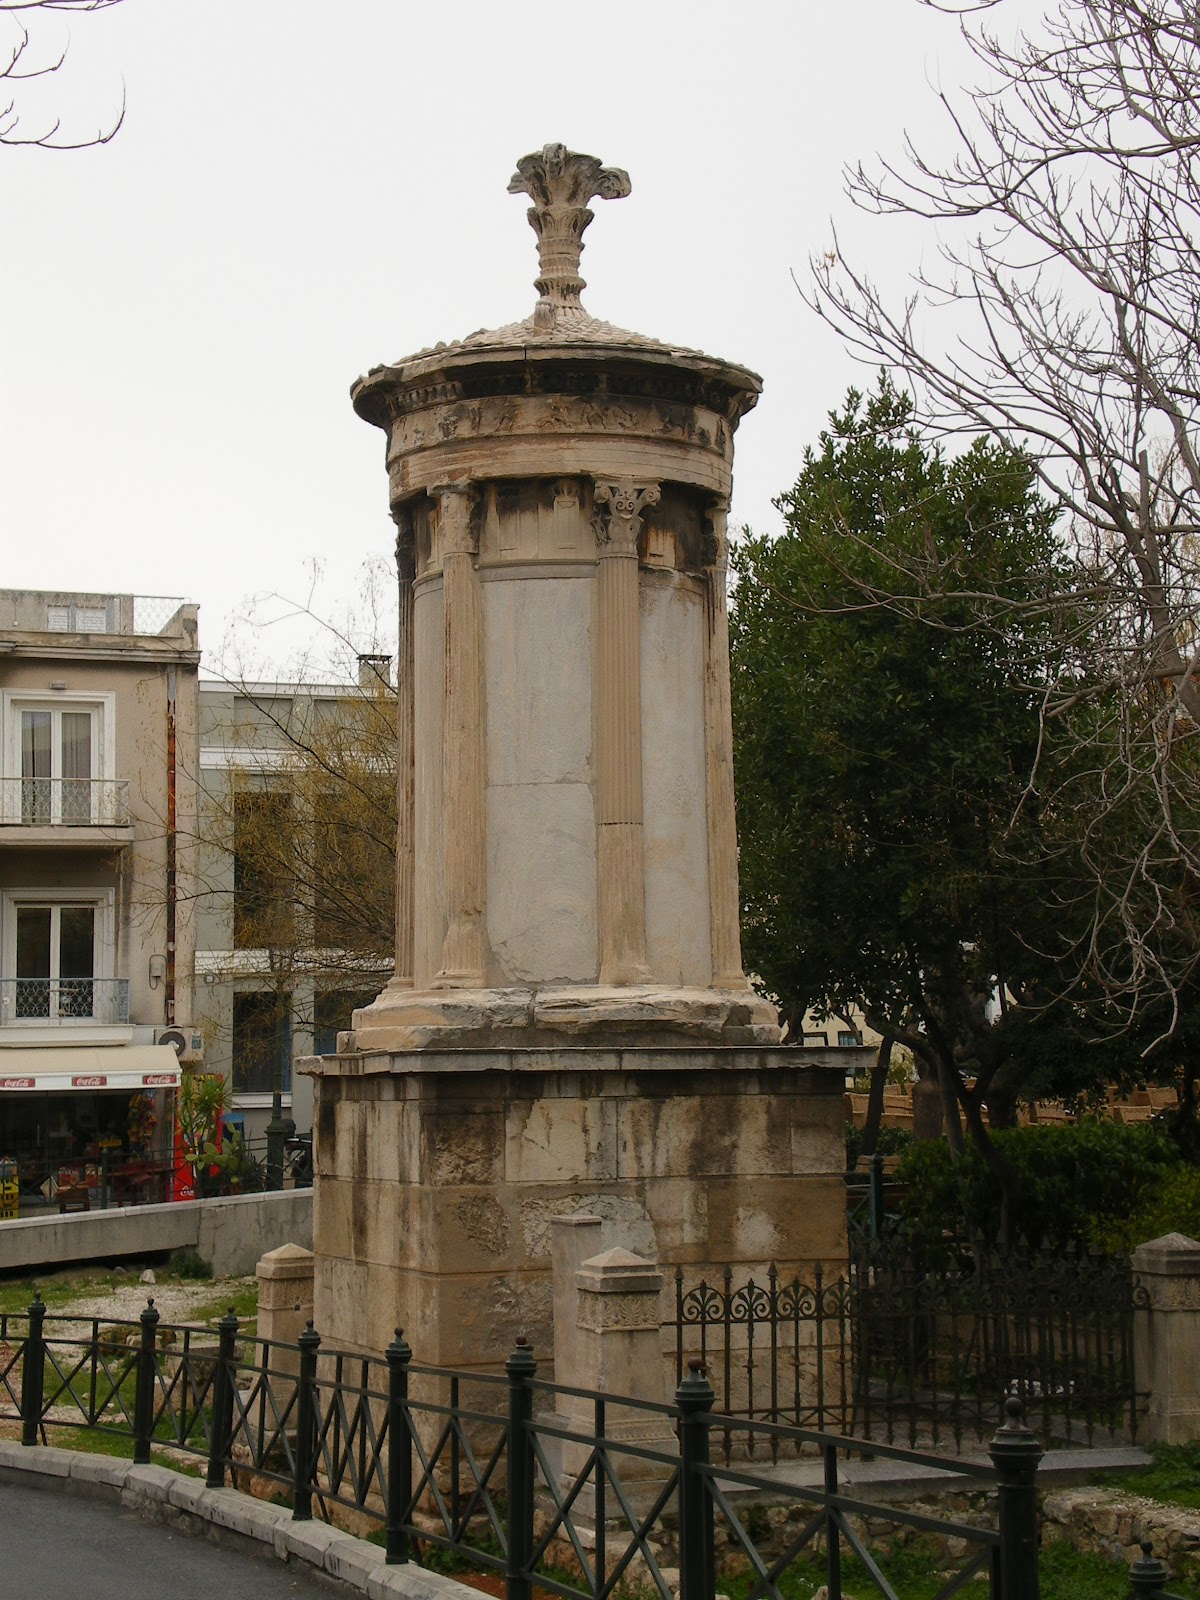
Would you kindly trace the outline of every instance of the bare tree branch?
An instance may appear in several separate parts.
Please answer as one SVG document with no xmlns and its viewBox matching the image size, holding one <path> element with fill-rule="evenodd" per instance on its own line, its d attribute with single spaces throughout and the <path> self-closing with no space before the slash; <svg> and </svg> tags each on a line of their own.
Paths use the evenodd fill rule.
<svg viewBox="0 0 1200 1600">
<path fill-rule="evenodd" d="M 1117 1001 L 1128 1019 L 1164 1004 L 1168 1032 L 1200 970 L 1200 815 L 1195 801 L 1200 717 L 1200 32 L 1191 0 L 1063 0 L 1037 34 L 1006 39 L 981 13 L 1004 14 L 998 4 L 919 0 L 955 18 L 981 69 L 980 86 L 942 100 L 955 150 L 942 161 L 907 139 L 900 158 L 854 167 L 846 176 L 854 203 L 870 214 L 924 218 L 936 227 L 936 260 L 916 273 L 909 298 L 895 305 L 834 239 L 800 292 L 862 356 L 908 374 L 919 423 L 953 435 L 988 433 L 1033 454 L 1045 489 L 1065 508 L 1075 574 L 1061 596 L 1043 597 L 1075 619 L 1058 677 L 1045 683 L 1044 722 L 1058 748 L 1068 729 L 1075 757 L 1051 773 L 1044 739 L 1026 791 L 1052 812 L 1077 819 L 1069 842 L 1093 871 L 1092 912 L 1076 950 L 1077 980 Z M 919 610 L 923 596 L 953 589 L 954 575 L 929 569 L 909 572 L 907 591 L 867 601 Z M 980 601 L 979 627 L 1013 628 L 1020 620 Z"/>
<path fill-rule="evenodd" d="M 17 15 L 32 12 L 90 13 L 118 4 L 121 0 L 0 0 L 0 16 L 9 15 L 11 19 L 9 41 L 0 47 L 0 84 L 15 84 L 51 77 L 63 67 L 68 52 L 66 43 L 42 56 L 36 54 L 30 29 Z M 95 133 L 80 137 L 59 137 L 63 124 L 61 116 L 56 114 L 48 126 L 25 111 L 26 126 L 22 126 L 23 115 L 17 93 L 10 93 L 7 99 L 0 99 L 0 145 L 31 146 L 57 150 L 73 150 L 108 143 L 122 127 L 126 110 L 125 91 L 122 84 L 121 106 L 115 117 L 99 127 Z"/>
</svg>

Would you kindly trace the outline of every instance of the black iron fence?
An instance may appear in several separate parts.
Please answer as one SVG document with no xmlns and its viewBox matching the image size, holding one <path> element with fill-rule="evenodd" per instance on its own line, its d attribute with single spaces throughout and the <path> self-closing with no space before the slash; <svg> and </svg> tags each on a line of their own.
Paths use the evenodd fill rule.
<svg viewBox="0 0 1200 1600">
<path fill-rule="evenodd" d="M 997 1396 L 1016 1392 L 1047 1438 L 1053 1434 L 1091 1444 L 1100 1436 L 1134 1437 L 1147 1397 L 1138 1391 L 1133 1365 L 1133 1317 L 1146 1298 L 1127 1260 L 1079 1252 L 998 1251 L 979 1242 L 939 1241 L 935 1251 L 920 1252 L 888 1236 L 855 1242 L 848 1270 L 831 1277 L 817 1266 L 811 1282 L 782 1280 L 772 1264 L 763 1280 L 735 1284 L 728 1268 L 720 1283 L 689 1285 L 677 1270 L 673 1326 L 679 1380 L 690 1355 L 697 1354 L 714 1374 L 722 1414 L 893 1442 L 963 1445 L 964 1439 L 983 1440 L 1001 1421 Z M 723 1434 L 727 1460 L 735 1440 L 728 1426 Z M 779 1449 L 767 1435 L 759 1448 L 751 1435 L 749 1448 Z"/>
<path fill-rule="evenodd" d="M 713 1600 L 723 1574 L 748 1567 L 754 1577 L 746 1600 L 782 1600 L 781 1583 L 799 1560 L 817 1560 L 831 1600 L 841 1600 L 843 1562 L 851 1555 L 881 1595 L 897 1600 L 882 1557 L 868 1546 L 860 1521 L 881 1508 L 846 1491 L 839 1468 L 847 1455 L 867 1453 L 913 1466 L 951 1468 L 995 1495 L 995 1525 L 960 1523 L 888 1505 L 888 1522 L 947 1543 L 936 1566 L 956 1565 L 937 1593 L 944 1600 L 974 1576 L 986 1577 L 991 1600 L 1037 1600 L 1036 1472 L 1042 1449 L 1024 1423 L 1016 1396 L 990 1447 L 991 1467 L 765 1420 L 720 1416 L 700 1361 L 693 1360 L 670 1405 L 658 1405 L 541 1381 L 530 1347 L 520 1340 L 501 1374 L 462 1373 L 418 1365 L 399 1334 L 382 1359 L 326 1350 L 311 1326 L 294 1347 L 242 1338 L 232 1311 L 213 1330 L 162 1326 L 152 1301 L 135 1324 L 53 1318 L 37 1300 L 25 1314 L 0 1316 L 0 1417 L 19 1420 L 24 1444 L 35 1448 L 53 1428 L 89 1428 L 132 1436 L 135 1461 L 148 1462 L 156 1446 L 205 1460 L 208 1483 L 287 1495 L 295 1520 L 334 1519 L 338 1505 L 375 1518 L 384 1531 L 388 1562 L 424 1561 L 438 1548 L 505 1577 L 507 1600 L 530 1600 L 533 1585 L 569 1600 L 609 1600 L 627 1586 L 683 1600 Z M 735 1448 L 739 1466 L 713 1463 L 715 1431 L 772 1444 L 772 1455 L 814 1451 L 822 1463 L 818 1482 L 783 1482 Z M 792 1499 L 798 1510 L 780 1538 L 748 1508 L 761 1494 Z"/>
</svg>

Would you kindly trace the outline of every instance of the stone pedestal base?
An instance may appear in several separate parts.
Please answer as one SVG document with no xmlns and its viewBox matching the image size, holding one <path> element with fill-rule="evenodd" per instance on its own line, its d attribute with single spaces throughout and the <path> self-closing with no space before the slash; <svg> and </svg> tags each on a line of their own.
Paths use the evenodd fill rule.
<svg viewBox="0 0 1200 1600">
<path fill-rule="evenodd" d="M 653 984 L 612 986 L 591 984 L 539 988 L 439 989 L 416 992 L 409 987 L 389 987 L 370 1005 L 354 1013 L 354 1032 L 342 1035 L 339 1044 L 355 1052 L 472 1048 L 544 1047 L 594 1042 L 616 1047 L 702 1043 L 743 1046 L 777 1045 L 781 1031 L 774 1006 L 750 989 L 671 988 Z"/>
<path fill-rule="evenodd" d="M 762 1274 L 772 1259 L 786 1277 L 845 1259 L 843 1060 L 837 1051 L 785 1048 L 590 1048 L 347 1053 L 297 1063 L 315 1082 L 315 1321 L 329 1345 L 381 1352 L 401 1325 L 419 1363 L 470 1368 L 503 1363 L 519 1333 L 530 1337 L 544 1377 L 552 1367 L 551 1218 L 582 1211 L 602 1218 L 605 1240 L 656 1259 L 664 1269 L 663 1318 L 673 1309 L 673 1269 L 679 1264 L 693 1281 L 731 1267 L 736 1278 Z"/>
</svg>

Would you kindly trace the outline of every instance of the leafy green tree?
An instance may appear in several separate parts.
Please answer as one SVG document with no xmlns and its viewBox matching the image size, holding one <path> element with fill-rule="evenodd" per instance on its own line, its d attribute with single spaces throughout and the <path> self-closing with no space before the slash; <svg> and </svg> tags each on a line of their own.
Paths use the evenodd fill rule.
<svg viewBox="0 0 1200 1600">
<path fill-rule="evenodd" d="M 736 587 L 731 633 L 745 950 L 748 964 L 778 1001 L 792 1037 L 809 1005 L 835 1015 L 857 1005 L 882 1036 L 903 1042 L 940 1089 L 951 1143 L 962 1147 L 962 1122 L 1014 1203 L 1019 1180 L 989 1139 L 985 1112 L 994 1088 L 1002 1120 L 1010 1120 L 1022 1082 L 1011 1042 L 1034 1025 L 1054 991 L 1056 929 L 1047 925 L 1049 904 L 1071 902 L 1067 857 L 1046 858 L 1038 798 L 1027 789 L 1044 735 L 1041 713 L 1044 682 L 1075 646 L 1065 608 L 1041 603 L 1064 588 L 1052 508 L 1038 495 L 1031 465 L 1022 455 L 982 439 L 952 459 L 912 430 L 910 405 L 885 376 L 869 399 L 852 390 L 781 500 L 786 532 L 776 539 L 749 536 L 733 553 Z"/>
<path fill-rule="evenodd" d="M 899 298 L 884 292 L 835 240 L 814 259 L 808 301 L 859 353 L 907 375 L 925 429 L 982 433 L 1029 451 L 1040 479 L 1064 511 L 1062 530 L 1088 594 L 1086 636 L 1070 671 L 1047 687 L 1045 721 L 1054 725 L 1053 766 L 1035 779 L 1071 872 L 1082 865 L 1092 882 L 1066 905 L 1070 946 L 1059 963 L 1098 1032 L 1115 1026 L 1139 1037 L 1152 1071 L 1174 1058 L 1181 1072 L 1184 1119 L 1195 1126 L 1195 1051 L 1174 1038 L 1194 1025 L 1200 957 L 1200 818 L 1197 761 L 1200 727 L 1200 386 L 1200 37 L 1194 0 L 1063 0 L 1027 27 L 991 1 L 922 0 L 951 17 L 981 66 L 980 79 L 939 95 L 950 145 L 895 139 L 892 155 L 848 172 L 848 194 L 865 212 L 932 224 L 937 233 Z M 1068 611 L 1078 606 L 1077 585 L 1062 596 Z"/>
</svg>

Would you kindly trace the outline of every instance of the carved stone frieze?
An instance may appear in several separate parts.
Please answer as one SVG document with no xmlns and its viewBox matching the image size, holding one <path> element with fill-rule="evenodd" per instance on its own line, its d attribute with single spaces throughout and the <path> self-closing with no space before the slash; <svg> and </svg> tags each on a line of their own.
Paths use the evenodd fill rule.
<svg viewBox="0 0 1200 1600">
<path fill-rule="evenodd" d="M 657 1330 L 660 1324 L 660 1312 L 658 1296 L 652 1292 L 611 1294 L 580 1289 L 577 1302 L 577 1327 L 594 1332 L 651 1328 Z"/>
<path fill-rule="evenodd" d="M 393 425 L 391 454 L 424 450 L 448 441 L 523 434 L 586 433 L 641 436 L 684 443 L 725 454 L 729 436 L 722 418 L 710 407 L 659 400 L 644 401 L 634 397 L 569 393 L 544 395 L 495 395 L 476 400 L 455 400 L 437 407 L 425 407 L 399 417 Z"/>
</svg>

